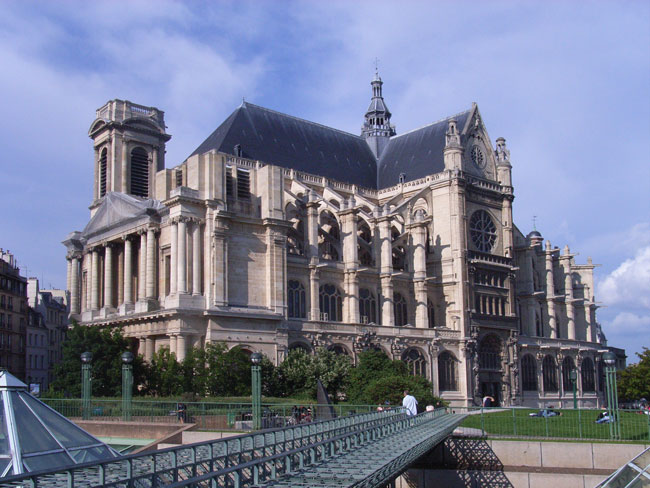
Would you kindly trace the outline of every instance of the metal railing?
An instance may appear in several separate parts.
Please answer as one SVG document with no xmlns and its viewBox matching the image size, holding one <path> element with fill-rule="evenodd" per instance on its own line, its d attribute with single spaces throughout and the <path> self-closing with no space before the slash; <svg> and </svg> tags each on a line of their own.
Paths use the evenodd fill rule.
<svg viewBox="0 0 650 488">
<path fill-rule="evenodd" d="M 117 459 L 80 464 L 62 469 L 42 471 L 0 479 L 0 488 L 15 487 L 89 487 L 94 486 L 117 487 L 135 486 L 142 487 L 164 486 L 217 471 L 238 472 L 233 467 L 242 465 L 239 475 L 233 474 L 232 478 L 253 475 L 252 471 L 247 473 L 248 463 L 264 458 L 272 458 L 265 469 L 272 473 L 276 466 L 274 456 L 295 451 L 310 446 L 314 449 L 312 456 L 327 456 L 325 449 L 331 449 L 332 444 L 325 441 L 354 433 L 374 432 L 378 429 L 391 429 L 391 425 L 409 418 L 399 409 L 389 411 L 361 414 L 340 418 L 241 435 L 221 440 L 210 441 L 145 453 L 130 455 Z"/>
<path fill-rule="evenodd" d="M 650 416 L 638 410 L 619 409 L 620 435 L 612 436 L 608 422 L 596 423 L 603 411 L 598 409 L 551 409 L 558 415 L 546 416 L 540 415 L 543 410 L 517 407 L 509 408 L 453 407 L 452 411 L 458 413 L 467 413 L 468 415 L 460 426 L 466 435 L 510 437 L 548 438 L 569 439 L 629 441 L 647 442 L 650 438 Z"/>
<path fill-rule="evenodd" d="M 183 420 L 187 423 L 195 423 L 199 429 L 218 430 L 248 430 L 252 428 L 252 403 L 190 402 L 183 402 L 187 408 Z M 355 414 L 375 412 L 377 405 L 352 405 L 284 404 L 262 403 L 262 428 L 279 428 L 319 420 L 319 411 L 332 408 L 336 417 L 343 417 Z M 131 404 L 129 421 L 136 422 L 169 423 L 180 423 L 181 417 L 178 411 L 178 402 L 166 401 L 134 400 Z M 108 400 L 98 399 L 91 399 L 88 416 L 90 420 L 122 421 L 127 420 L 121 399 Z M 82 399 L 51 399 L 43 398 L 42 401 L 69 419 L 81 419 L 84 413 Z"/>
</svg>

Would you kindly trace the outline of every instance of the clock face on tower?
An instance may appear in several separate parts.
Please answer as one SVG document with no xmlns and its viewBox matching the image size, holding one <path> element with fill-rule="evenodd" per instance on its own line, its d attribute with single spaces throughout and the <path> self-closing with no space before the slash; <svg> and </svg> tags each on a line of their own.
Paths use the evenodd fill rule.
<svg viewBox="0 0 650 488">
<path fill-rule="evenodd" d="M 472 160 L 479 168 L 483 169 L 486 165 L 486 161 L 484 153 L 479 145 L 474 145 L 470 151 L 470 155 Z"/>
</svg>

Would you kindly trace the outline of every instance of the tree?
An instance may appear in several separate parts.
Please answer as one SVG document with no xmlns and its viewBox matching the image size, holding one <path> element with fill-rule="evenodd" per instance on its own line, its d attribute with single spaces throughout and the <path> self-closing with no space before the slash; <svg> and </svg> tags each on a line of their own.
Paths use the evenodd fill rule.
<svg viewBox="0 0 650 488">
<path fill-rule="evenodd" d="M 80 356 L 83 352 L 90 351 L 93 355 L 91 371 L 92 379 L 92 396 L 121 396 L 122 369 L 121 354 L 130 350 L 136 356 L 133 363 L 134 384 L 138 386 L 142 382 L 145 369 L 142 358 L 136 355 L 134 344 L 124 337 L 120 328 L 112 328 L 93 326 L 82 326 L 73 320 L 62 348 L 62 361 L 55 366 L 54 374 L 55 378 L 50 387 L 50 391 L 53 396 L 62 395 L 73 397 L 81 397 L 81 363 Z"/>
<path fill-rule="evenodd" d="M 619 377 L 618 382 L 618 390 L 619 396 L 622 400 L 633 401 L 643 398 L 650 400 L 650 349 L 643 347 L 642 353 L 636 353 L 639 359 L 638 363 L 629 365 L 626 369 L 618 373 Z"/>
<path fill-rule="evenodd" d="M 177 362 L 175 354 L 170 352 L 169 348 L 165 346 L 161 348 L 153 354 L 152 358 L 147 368 L 147 376 L 145 386 L 145 391 L 149 394 L 156 396 L 177 396 L 183 393 L 183 384 L 184 382 L 182 366 Z"/>
<path fill-rule="evenodd" d="M 324 348 L 318 348 L 315 355 L 311 355 L 301 349 L 295 349 L 289 352 L 286 359 L 278 368 L 278 374 L 285 387 L 285 392 L 290 395 L 297 394 L 316 399 L 317 383 L 319 378 L 332 398 L 336 399 L 338 393 L 342 391 L 351 367 L 350 359 L 346 356 L 335 353 Z"/>
</svg>

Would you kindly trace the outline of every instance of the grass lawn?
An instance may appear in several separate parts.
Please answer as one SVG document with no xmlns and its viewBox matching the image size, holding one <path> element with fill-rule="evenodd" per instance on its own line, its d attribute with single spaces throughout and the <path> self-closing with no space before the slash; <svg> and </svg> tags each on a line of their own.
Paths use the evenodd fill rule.
<svg viewBox="0 0 650 488">
<path fill-rule="evenodd" d="M 595 424 L 599 410 L 577 410 L 569 409 L 561 410 L 562 416 L 546 418 L 540 417 L 530 417 L 529 414 L 539 411 L 534 409 L 508 409 L 501 411 L 485 411 L 484 415 L 478 414 L 468 416 L 460 426 L 465 427 L 482 429 L 488 434 L 503 436 L 549 437 L 556 438 L 587 439 L 610 439 L 610 424 Z M 650 441 L 650 420 L 648 416 L 633 412 L 620 412 L 621 440 Z"/>
</svg>

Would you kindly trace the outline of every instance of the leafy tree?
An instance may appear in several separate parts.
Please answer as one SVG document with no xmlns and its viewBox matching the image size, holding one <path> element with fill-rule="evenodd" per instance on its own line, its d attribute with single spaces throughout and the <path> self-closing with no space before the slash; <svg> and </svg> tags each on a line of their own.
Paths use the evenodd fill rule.
<svg viewBox="0 0 650 488">
<path fill-rule="evenodd" d="M 359 354 L 357 367 L 351 369 L 347 382 L 347 394 L 350 401 L 357 404 L 374 403 L 378 403 L 375 401 L 369 402 L 366 393 L 366 391 L 370 384 L 379 379 L 391 377 L 408 377 L 408 372 L 406 366 L 402 361 L 392 360 L 381 351 L 373 350 L 368 350 Z"/>
<path fill-rule="evenodd" d="M 620 399 L 631 401 L 638 400 L 642 398 L 650 399 L 650 349 L 643 347 L 642 353 L 636 353 L 639 359 L 638 363 L 627 366 L 627 368 L 619 373 L 618 384 L 618 391 Z"/>
<path fill-rule="evenodd" d="M 182 389 L 184 393 L 200 398 L 206 395 L 209 373 L 206 361 L 206 353 L 205 349 L 198 347 L 193 347 L 188 351 L 184 360 L 181 366 L 182 372 Z"/>
<path fill-rule="evenodd" d="M 133 344 L 123 336 L 121 329 L 93 326 L 82 326 L 73 320 L 62 348 L 63 357 L 61 362 L 55 366 L 54 377 L 50 390 L 52 395 L 63 395 L 73 397 L 81 397 L 81 364 L 80 355 L 87 350 L 93 354 L 91 373 L 92 377 L 92 396 L 121 396 L 122 369 L 121 354 L 127 351 L 136 352 Z M 136 356 L 133 363 L 134 385 L 142 384 L 145 368 L 141 356 Z"/>
<path fill-rule="evenodd" d="M 211 343 L 205 345 L 205 359 L 208 375 L 206 381 L 207 391 L 210 396 L 241 396 L 250 395 L 251 391 L 251 366 L 249 356 L 239 347 L 235 347 L 228 351 L 226 345 L 222 343 Z"/>
<path fill-rule="evenodd" d="M 319 348 L 315 355 L 311 355 L 300 349 L 291 350 L 285 360 L 278 368 L 278 374 L 284 384 L 286 393 L 302 395 L 312 398 L 316 398 L 317 384 L 319 378 L 330 395 L 334 400 L 338 393 L 342 391 L 351 367 L 350 359 L 346 356 L 337 354 L 324 348 Z"/>
<path fill-rule="evenodd" d="M 150 362 L 147 368 L 147 377 L 145 387 L 146 392 L 152 395 L 159 396 L 177 396 L 183 393 L 183 387 L 184 379 L 182 366 L 177 362 L 175 354 L 170 352 L 169 347 L 163 347 L 154 353 Z"/>
</svg>

